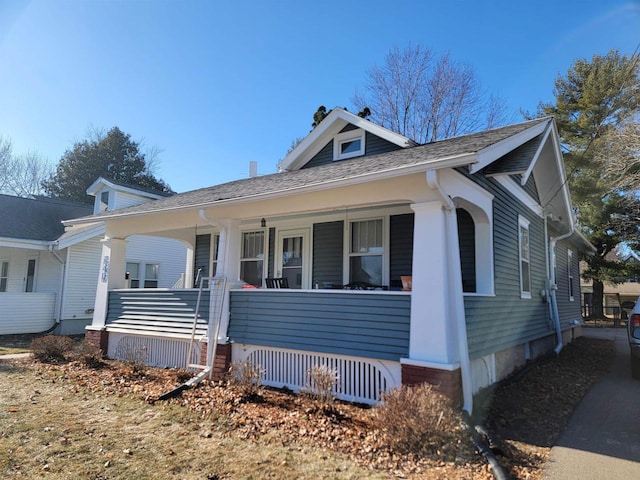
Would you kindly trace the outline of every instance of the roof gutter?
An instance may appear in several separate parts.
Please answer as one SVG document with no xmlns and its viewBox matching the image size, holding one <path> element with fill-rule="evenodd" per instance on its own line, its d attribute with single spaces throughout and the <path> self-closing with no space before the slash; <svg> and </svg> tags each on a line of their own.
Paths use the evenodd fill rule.
<svg viewBox="0 0 640 480">
<path fill-rule="evenodd" d="M 401 168 L 390 168 L 371 173 L 366 173 L 350 177 L 346 179 L 330 180 L 309 185 L 281 189 L 266 193 L 260 193 L 228 199 L 224 199 L 187 205 L 131 213 L 115 211 L 105 215 L 84 217 L 63 221 L 64 226 L 99 222 L 113 219 L 128 218 L 161 213 L 186 211 L 190 210 L 247 203 L 255 201 L 262 201 L 274 199 L 294 194 L 309 193 L 340 187 L 346 187 L 360 184 L 364 182 L 381 180 L 428 171 L 469 165 L 477 162 L 477 155 L 473 153 L 467 153 L 454 156 L 446 157 Z M 150 202 L 143 205 L 157 206 L 157 202 Z"/>
<path fill-rule="evenodd" d="M 462 283 L 459 253 L 455 248 L 451 247 L 447 249 L 447 258 L 449 274 L 449 290 L 452 294 L 451 313 L 456 329 L 461 369 L 463 400 L 463 409 L 471 415 L 473 407 L 472 381 L 467 336 L 463 297 L 461 288 Z M 451 246 L 458 246 L 458 231 L 455 205 L 449 196 L 438 182 L 437 171 L 429 169 L 426 173 L 427 184 L 438 196 L 445 210 L 446 234 Z"/>
</svg>

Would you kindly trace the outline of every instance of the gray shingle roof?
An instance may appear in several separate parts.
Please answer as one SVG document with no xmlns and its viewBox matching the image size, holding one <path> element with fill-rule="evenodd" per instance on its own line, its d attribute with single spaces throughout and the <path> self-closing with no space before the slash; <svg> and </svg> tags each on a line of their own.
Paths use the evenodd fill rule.
<svg viewBox="0 0 640 480">
<path fill-rule="evenodd" d="M 61 221 L 90 214 L 93 210 L 93 206 L 53 199 L 43 198 L 31 199 L 4 195 L 0 195 L 0 237 L 28 240 L 47 241 L 54 241 L 64 233 L 64 227 Z"/>
<path fill-rule="evenodd" d="M 506 139 L 548 119 L 542 118 L 513 125 L 452 138 L 372 156 L 360 157 L 339 161 L 326 165 L 244 179 L 187 192 L 135 206 L 92 216 L 91 221 L 123 216 L 192 208 L 203 207 L 227 200 L 251 199 L 253 197 L 326 185 L 342 180 L 348 180 L 386 172 L 391 172 L 413 167 L 428 166 L 444 159 L 474 154 L 487 147 Z M 78 219 L 80 223 L 86 223 L 89 219 Z"/>
</svg>

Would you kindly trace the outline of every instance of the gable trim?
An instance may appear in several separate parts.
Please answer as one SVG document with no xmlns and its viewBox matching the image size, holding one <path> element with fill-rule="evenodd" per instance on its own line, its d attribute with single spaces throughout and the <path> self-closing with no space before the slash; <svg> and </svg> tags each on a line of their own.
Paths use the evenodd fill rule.
<svg viewBox="0 0 640 480">
<path fill-rule="evenodd" d="M 312 158 L 348 124 L 352 124 L 356 127 L 368 132 L 403 148 L 416 145 L 412 140 L 351 113 L 341 108 L 337 107 L 332 110 L 330 114 L 297 145 L 278 165 L 278 171 L 287 171 L 299 169 Z"/>
<path fill-rule="evenodd" d="M 543 209 L 534 198 L 529 195 L 514 181 L 509 177 L 504 175 L 502 176 L 496 176 L 492 178 L 507 190 L 507 191 L 519 200 L 540 218 L 543 218 Z"/>
<path fill-rule="evenodd" d="M 511 136 L 487 147 L 477 153 L 478 161 L 475 165 L 469 167 L 470 174 L 474 174 L 486 167 L 491 163 L 505 155 L 526 142 L 543 133 L 551 121 L 551 119 L 533 126 L 521 132 Z"/>
<path fill-rule="evenodd" d="M 522 176 L 521 181 L 521 185 L 525 186 L 532 172 L 548 139 L 551 131 L 550 127 L 545 130 L 544 135 L 526 171 Z"/>
</svg>

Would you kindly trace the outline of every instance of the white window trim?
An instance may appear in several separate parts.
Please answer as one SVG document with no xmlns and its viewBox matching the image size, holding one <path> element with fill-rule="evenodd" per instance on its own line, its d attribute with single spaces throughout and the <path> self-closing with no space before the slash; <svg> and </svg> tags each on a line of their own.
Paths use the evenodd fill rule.
<svg viewBox="0 0 640 480">
<path fill-rule="evenodd" d="M 138 278 L 129 277 L 129 281 L 138 280 L 138 287 L 129 287 L 139 289 L 146 288 L 160 288 L 160 277 L 161 263 L 156 261 L 151 261 L 133 260 L 127 259 L 125 263 L 125 270 L 126 268 L 126 264 L 134 264 L 138 265 Z M 146 265 L 158 265 L 158 274 L 157 278 L 153 279 L 148 279 L 157 282 L 157 287 L 145 287 L 145 282 L 147 281 L 146 274 Z"/>
<path fill-rule="evenodd" d="M 518 237 L 518 256 L 520 284 L 520 296 L 524 299 L 532 299 L 531 289 L 532 291 L 531 278 L 531 247 L 530 224 L 529 220 L 519 215 L 518 220 L 518 229 L 517 233 Z M 522 267 L 523 258 L 522 257 L 522 244 L 520 231 L 523 226 L 527 231 L 529 239 L 529 258 L 526 260 L 529 265 L 528 273 L 529 275 L 529 291 L 524 291 L 524 281 Z"/>
<path fill-rule="evenodd" d="M 6 278 L 6 285 L 5 290 L 0 290 L 0 292 L 7 292 L 9 288 L 9 281 L 10 263 L 9 259 L 0 259 L 0 280 L 4 278 L 5 280 Z M 2 266 L 5 262 L 7 265 L 7 273 L 6 277 L 2 277 Z"/>
<path fill-rule="evenodd" d="M 240 235 L 240 243 L 241 241 L 239 252 L 240 267 L 238 271 L 239 275 L 242 270 L 242 263 L 246 261 L 262 261 L 262 284 L 268 273 L 268 263 L 269 247 L 268 243 L 269 239 L 269 232 L 268 227 L 259 227 L 251 229 L 241 230 Z M 262 257 L 243 257 L 244 233 L 263 232 L 263 250 Z"/>
<path fill-rule="evenodd" d="M 569 302 L 575 302 L 574 291 L 573 293 L 574 288 L 575 280 L 572 269 L 573 265 L 574 252 L 568 248 L 567 253 L 567 262 L 568 276 Z"/>
<path fill-rule="evenodd" d="M 387 286 L 390 282 L 389 275 L 390 251 L 389 226 L 390 222 L 389 219 L 390 215 L 372 215 L 354 216 L 346 220 L 344 227 L 345 229 L 343 237 L 344 241 L 343 283 L 347 285 L 350 281 L 350 258 L 356 256 L 382 256 L 382 284 Z M 382 220 L 382 253 L 351 253 L 351 227 L 353 223 L 368 221 L 371 220 Z"/>
<path fill-rule="evenodd" d="M 362 129 L 356 129 L 338 134 L 334 137 L 333 148 L 333 160 L 341 160 L 361 156 L 365 154 L 365 142 L 366 132 Z M 358 151 L 341 154 L 341 145 L 347 142 L 353 141 L 355 140 L 360 140 L 360 145 L 361 147 Z"/>
</svg>

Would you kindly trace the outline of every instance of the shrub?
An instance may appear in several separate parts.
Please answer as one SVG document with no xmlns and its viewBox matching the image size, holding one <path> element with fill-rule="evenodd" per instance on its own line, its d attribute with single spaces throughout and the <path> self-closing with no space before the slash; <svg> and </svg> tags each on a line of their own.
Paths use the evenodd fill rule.
<svg viewBox="0 0 640 480">
<path fill-rule="evenodd" d="M 93 368 L 98 368 L 104 365 L 103 358 L 103 354 L 101 349 L 93 343 L 85 341 L 83 341 L 75 348 L 74 355 L 74 359 L 88 367 Z"/>
<path fill-rule="evenodd" d="M 116 347 L 115 356 L 116 359 L 125 362 L 130 369 L 132 375 L 139 375 L 143 373 L 145 369 L 145 365 L 148 359 L 148 351 L 146 345 L 137 345 L 132 342 L 120 341 Z"/>
<path fill-rule="evenodd" d="M 463 432 L 463 425 L 461 413 L 454 409 L 451 400 L 435 390 L 429 383 L 413 386 L 404 385 L 383 394 L 381 403 L 376 408 L 376 418 L 379 426 L 391 447 L 400 453 L 435 454 L 439 456 L 446 455 L 446 450 L 451 450 L 460 443 Z"/>
<path fill-rule="evenodd" d="M 319 366 L 315 366 L 307 370 L 306 375 L 306 392 L 316 400 L 320 407 L 325 409 L 329 407 L 333 401 L 335 397 L 333 393 L 334 389 L 338 382 L 339 376 L 335 369 L 331 369 L 324 365 Z"/>
<path fill-rule="evenodd" d="M 31 348 L 34 358 L 39 361 L 47 363 L 56 363 L 65 361 L 68 354 L 70 354 L 73 346 L 73 340 L 69 337 L 53 335 L 48 335 L 34 339 L 31 344 Z"/>
<path fill-rule="evenodd" d="M 264 371 L 259 364 L 256 364 L 247 359 L 239 361 L 234 361 L 231 365 L 229 371 L 231 383 L 239 388 L 244 397 L 253 397 L 257 395 L 261 385 L 261 381 Z"/>
</svg>

